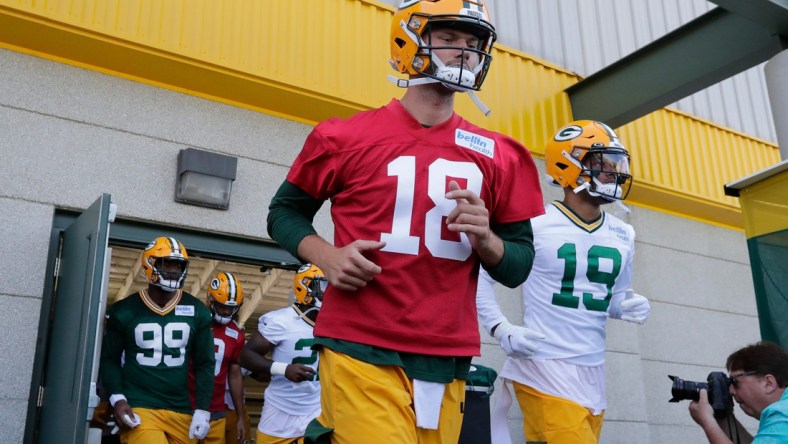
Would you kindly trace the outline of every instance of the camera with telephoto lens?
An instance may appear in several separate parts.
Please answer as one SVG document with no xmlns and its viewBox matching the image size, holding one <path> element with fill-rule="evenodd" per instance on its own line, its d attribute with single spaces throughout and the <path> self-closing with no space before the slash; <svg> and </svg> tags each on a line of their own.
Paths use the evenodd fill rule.
<svg viewBox="0 0 788 444">
<path fill-rule="evenodd" d="M 733 400 L 729 391 L 730 380 L 724 372 L 712 372 L 708 375 L 706 383 L 690 381 L 686 381 L 676 376 L 668 375 L 673 382 L 671 391 L 672 397 L 668 402 L 678 402 L 682 400 L 692 400 L 699 401 L 700 389 L 706 389 L 708 394 L 708 400 L 714 411 L 714 416 L 719 419 L 724 418 L 733 410 Z"/>
</svg>

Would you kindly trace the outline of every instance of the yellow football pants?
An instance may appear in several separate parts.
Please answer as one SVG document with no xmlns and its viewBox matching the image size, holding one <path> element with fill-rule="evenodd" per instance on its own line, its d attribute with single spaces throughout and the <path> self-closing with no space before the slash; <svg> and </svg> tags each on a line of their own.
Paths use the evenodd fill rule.
<svg viewBox="0 0 788 444">
<path fill-rule="evenodd" d="M 167 410 L 155 409 L 133 408 L 134 413 L 138 414 L 140 418 L 140 425 L 132 429 L 123 429 L 121 432 L 121 439 L 128 444 L 194 444 L 198 441 L 195 439 L 189 439 L 189 430 L 191 423 L 192 415 Z"/>
<path fill-rule="evenodd" d="M 413 408 L 413 384 L 401 367 L 372 365 L 324 347 L 320 350 L 321 414 L 317 419 L 324 427 L 332 429 L 331 444 L 377 444 L 386 443 L 409 444 L 456 444 L 459 438 L 463 417 L 462 409 L 465 398 L 465 380 L 456 380 L 446 385 L 440 412 L 438 430 L 430 430 L 417 427 L 415 412 Z"/>
<path fill-rule="evenodd" d="M 225 444 L 225 436 L 226 432 L 225 428 L 226 418 L 227 417 L 215 420 L 210 421 L 210 428 L 208 433 L 203 440 L 198 441 L 199 444 Z M 236 444 L 237 440 L 228 442 L 231 444 Z"/>
<path fill-rule="evenodd" d="M 543 442 L 549 444 L 589 444 L 598 442 L 603 424 L 604 413 L 594 416 L 590 410 L 572 401 L 546 394 L 513 381 L 514 391 L 524 418 L 523 428 L 526 442 Z"/>
<path fill-rule="evenodd" d="M 292 438 L 283 438 L 275 437 L 270 435 L 264 434 L 257 429 L 256 434 L 256 444 L 304 444 L 304 437 Z"/>
</svg>

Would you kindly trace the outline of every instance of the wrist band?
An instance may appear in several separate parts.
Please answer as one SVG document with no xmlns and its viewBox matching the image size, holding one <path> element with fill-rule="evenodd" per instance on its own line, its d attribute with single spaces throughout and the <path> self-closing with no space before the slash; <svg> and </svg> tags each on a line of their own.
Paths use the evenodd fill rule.
<svg viewBox="0 0 788 444">
<path fill-rule="evenodd" d="M 113 408 L 117 402 L 121 400 L 127 401 L 126 397 L 122 394 L 114 394 L 109 397 L 110 404 L 111 404 Z"/>
<path fill-rule="evenodd" d="M 286 368 L 289 365 L 281 362 L 277 362 L 273 361 L 271 365 L 270 372 L 272 376 L 277 375 L 285 375 Z"/>
</svg>

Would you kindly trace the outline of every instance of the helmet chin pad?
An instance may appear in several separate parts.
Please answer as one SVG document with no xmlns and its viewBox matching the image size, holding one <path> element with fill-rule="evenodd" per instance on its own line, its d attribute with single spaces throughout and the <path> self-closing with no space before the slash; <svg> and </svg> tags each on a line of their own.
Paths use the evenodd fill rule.
<svg viewBox="0 0 788 444">
<path fill-rule="evenodd" d="M 166 292 L 175 292 L 183 286 L 182 279 L 173 280 L 169 279 L 164 279 L 160 276 L 158 280 L 155 285 L 156 285 Z"/>
<path fill-rule="evenodd" d="M 232 320 L 232 316 L 222 316 L 215 312 L 213 314 L 213 320 L 218 323 L 222 325 L 226 325 L 230 323 Z"/>
<path fill-rule="evenodd" d="M 240 306 L 229 306 L 221 304 L 218 302 L 211 300 L 210 303 L 210 308 L 213 318 L 213 320 L 222 325 L 226 325 L 230 323 L 233 319 L 240 309 Z M 228 307 L 232 308 L 232 312 L 228 315 L 224 315 L 220 314 L 216 307 L 218 305 L 224 307 Z"/>
<path fill-rule="evenodd" d="M 617 182 L 609 183 L 601 183 L 596 177 L 592 177 L 593 186 L 588 189 L 589 194 L 593 196 L 600 197 L 611 202 L 622 198 L 622 189 Z"/>
<path fill-rule="evenodd" d="M 442 66 L 435 71 L 435 77 L 440 80 L 442 85 L 451 90 L 461 92 L 465 92 L 474 86 L 476 76 L 471 70 L 460 66 Z"/>
</svg>

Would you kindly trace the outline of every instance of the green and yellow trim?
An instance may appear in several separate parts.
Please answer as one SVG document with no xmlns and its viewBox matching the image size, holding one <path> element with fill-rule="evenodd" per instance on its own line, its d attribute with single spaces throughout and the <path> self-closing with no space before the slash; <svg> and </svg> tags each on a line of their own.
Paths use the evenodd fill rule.
<svg viewBox="0 0 788 444">
<path fill-rule="evenodd" d="M 589 233 L 592 233 L 599 229 L 604 223 L 605 219 L 605 211 L 601 212 L 600 216 L 593 220 L 594 221 L 587 222 L 578 215 L 570 208 L 566 206 L 563 202 L 555 201 L 551 204 L 558 209 L 562 213 L 573 223 L 580 228 Z"/>
<path fill-rule="evenodd" d="M 164 306 L 160 306 L 155 302 L 151 299 L 146 289 L 144 289 L 139 292 L 141 299 L 146 306 L 152 311 L 161 316 L 167 315 L 169 313 L 178 305 L 182 298 L 182 290 L 177 290 L 173 298 Z"/>
</svg>

